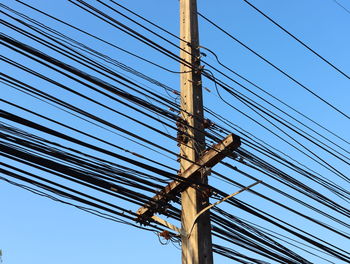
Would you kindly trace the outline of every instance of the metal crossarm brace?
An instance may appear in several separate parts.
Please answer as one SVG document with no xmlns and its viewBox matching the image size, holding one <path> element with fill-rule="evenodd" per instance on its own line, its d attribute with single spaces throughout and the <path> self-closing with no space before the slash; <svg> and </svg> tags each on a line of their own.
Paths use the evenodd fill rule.
<svg viewBox="0 0 350 264">
<path fill-rule="evenodd" d="M 197 162 L 192 164 L 188 169 L 183 172 L 180 176 L 184 179 L 190 180 L 200 173 L 202 168 L 210 168 L 214 166 L 218 163 L 230 153 L 239 147 L 241 143 L 240 138 L 236 135 L 230 134 L 223 140 L 209 149 L 204 152 L 202 156 Z M 174 197 L 188 187 L 188 181 L 175 180 L 167 185 L 167 186 L 156 195 L 146 204 L 137 211 L 139 221 L 143 222 L 153 216 L 157 209 L 168 202 Z"/>
</svg>

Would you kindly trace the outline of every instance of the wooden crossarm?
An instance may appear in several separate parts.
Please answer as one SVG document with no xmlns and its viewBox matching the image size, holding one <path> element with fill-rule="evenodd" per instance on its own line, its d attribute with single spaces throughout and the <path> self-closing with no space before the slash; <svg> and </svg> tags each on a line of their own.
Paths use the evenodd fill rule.
<svg viewBox="0 0 350 264">
<path fill-rule="evenodd" d="M 210 168 L 214 166 L 218 163 L 230 153 L 239 147 L 241 143 L 240 138 L 234 134 L 230 134 L 223 140 L 209 149 L 205 151 L 201 158 L 198 161 L 187 168 L 180 176 L 184 179 L 192 180 L 197 175 L 199 175 L 200 171 L 205 167 Z M 189 187 L 188 182 L 179 180 L 180 181 L 175 180 L 170 183 L 156 195 L 146 204 L 137 211 L 137 213 L 139 216 L 139 220 L 146 219 L 152 216 L 156 210 L 157 205 L 162 206 L 168 202 L 179 193 L 188 187 Z"/>
</svg>

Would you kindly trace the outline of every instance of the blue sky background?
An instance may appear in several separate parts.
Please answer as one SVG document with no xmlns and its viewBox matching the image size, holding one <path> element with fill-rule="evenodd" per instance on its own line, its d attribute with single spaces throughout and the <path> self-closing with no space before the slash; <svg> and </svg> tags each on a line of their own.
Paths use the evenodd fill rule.
<svg viewBox="0 0 350 264">
<path fill-rule="evenodd" d="M 0 181 L 0 247 L 3 251 L 3 264 L 14 264 L 75 263 L 79 264 L 106 263 L 180 263 L 181 251 L 171 244 L 164 246 L 160 244 L 155 234 L 112 222 L 33 194 Z M 265 19 L 240 0 L 205 1 L 198 0 L 198 11 L 211 19 L 242 41 L 346 113 L 350 113 L 350 103 L 349 80 L 342 76 Z M 251 2 L 345 72 L 350 74 L 350 37 L 349 32 L 350 14 L 331 0 L 305 0 L 284 1 L 272 0 L 256 1 Z M 225 64 L 342 137 L 349 140 L 349 120 L 328 107 L 204 21 L 199 19 L 201 45 L 214 51 Z M 87 14 L 64 0 L 25 0 L 25 2 L 95 34 L 124 48 L 134 51 L 175 71 L 179 70 L 179 65 L 113 28 Z M 177 168 L 177 162 L 147 150 L 103 129 L 88 124 L 50 106 L 12 89 L 0 83 L 1 98 L 18 104 L 114 142 Z M 0 0 L 0 2 L 28 15 L 154 78 L 161 81 L 178 90 L 179 76 L 150 66 L 106 45 L 100 43 L 29 10 L 13 0 Z M 340 184 L 343 182 L 275 137 L 250 120 L 223 104 L 216 95 L 214 85 L 207 80 L 202 84 L 212 91 L 204 93 L 204 104 L 265 141 L 286 152 L 301 162 Z M 151 132 L 90 103 L 36 79 L 2 62 L 0 66 L 1 72 L 14 76 L 85 109 L 115 122 L 136 133 L 141 133 L 177 152 L 177 146 L 172 141 L 161 138 Z M 175 0 L 166 1 L 156 0 L 128 0 L 121 3 L 177 35 L 179 26 L 179 2 Z M 332 235 L 277 207 L 261 201 L 249 193 L 242 193 L 239 198 L 274 214 L 280 215 L 299 226 L 306 226 L 328 241 L 335 241 L 346 248 L 349 242 L 338 236 Z M 94 98 L 138 118 L 136 113 L 126 109 L 103 97 L 76 84 L 1 46 L 0 53 L 39 71 Z M 235 208 L 222 204 L 221 208 L 259 224 L 264 223 Z M 260 122 L 265 122 L 223 91 L 222 96 Z M 348 167 L 326 154 L 319 152 L 319 155 L 345 172 L 350 171 Z M 32 120 L 36 117 L 2 103 L 1 108 Z M 1 32 L 36 46 L 33 42 L 1 25 Z M 214 178 L 209 178 L 211 183 L 229 193 L 237 191 L 235 187 L 226 185 Z M 268 192 L 258 185 L 255 190 L 263 192 L 275 200 L 284 201 L 278 194 Z M 230 177 L 241 177 L 219 166 L 217 170 Z M 227 259 L 215 255 L 215 263 L 228 263 Z M 213 56 L 203 50 L 207 54 L 206 61 L 214 64 Z M 257 177 L 269 182 L 273 181 L 251 171 Z M 237 178 L 243 184 L 250 184 L 249 179 Z M 134 212 L 139 207 L 124 203 Z M 338 1 L 350 9 L 348 0 Z M 320 188 L 308 180 L 303 181 L 315 188 Z M 299 194 L 289 190 L 291 195 L 303 199 Z M 306 146 L 311 146 L 299 137 L 295 137 Z M 93 140 L 80 136 L 84 140 L 96 144 Z M 319 263 L 324 263 L 310 256 L 310 260 Z M 326 135 L 341 144 L 334 136 Z M 47 123 L 54 129 L 63 129 Z M 1 161 L 11 162 L 1 156 Z M 41 49 L 53 55 L 49 49 Z M 331 198 L 338 199 L 325 191 Z M 302 122 L 308 123 L 305 119 L 300 118 Z M 155 90 L 163 95 L 164 91 Z M 177 53 L 175 48 L 168 48 Z M 294 207 L 301 211 L 306 209 Z M 89 150 L 79 147 L 83 151 Z"/>
</svg>

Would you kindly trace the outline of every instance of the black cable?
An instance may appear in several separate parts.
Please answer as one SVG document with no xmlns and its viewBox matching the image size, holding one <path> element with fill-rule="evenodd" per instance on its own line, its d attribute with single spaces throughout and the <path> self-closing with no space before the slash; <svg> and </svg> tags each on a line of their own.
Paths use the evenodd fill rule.
<svg viewBox="0 0 350 264">
<path fill-rule="evenodd" d="M 5 84 L 6 85 L 26 94 L 46 103 L 54 107 L 71 115 L 87 122 L 107 131 L 119 136 L 125 139 L 134 143 L 150 150 L 167 158 L 175 160 L 169 156 L 161 152 L 156 149 L 149 146 L 117 132 L 111 129 L 105 127 L 95 122 L 83 117 L 76 114 L 75 113 L 65 109 L 66 106 L 63 102 L 62 105 L 64 107 L 60 107 L 54 104 L 56 103 L 60 104 L 58 99 L 44 95 L 41 93 L 32 93 L 33 91 L 28 90 L 27 87 L 16 84 L 18 83 L 13 83 L 12 81 L 4 79 L 6 82 L 2 81 L 3 79 L 4 78 L 0 77 L 0 82 Z M 53 102 L 53 103 L 47 101 L 45 100 L 49 100 Z M 79 109 L 77 113 L 81 114 Z M 68 109 L 70 109 L 69 105 L 68 104 Z M 39 98 L 42 96 L 44 98 Z M 31 88 L 33 87 L 27 86 Z M 1 72 L 0 75 L 2 75 Z M 88 118 L 90 118 L 89 115 Z"/>
<path fill-rule="evenodd" d="M 350 142 L 339 136 L 324 126 L 315 121 L 296 109 L 273 95 L 264 89 L 237 72 L 233 70 L 221 62 L 216 54 L 211 50 L 205 47 L 201 46 L 200 48 L 204 49 L 208 51 L 214 56 L 216 60 L 219 64 L 220 65 L 232 73 L 236 75 L 260 91 L 266 94 L 277 101 L 295 112 L 308 120 L 331 134 L 344 142 L 350 145 Z M 238 82 L 234 80 L 220 71 L 218 71 L 221 74 L 228 78 L 232 81 L 256 96 L 264 101 L 269 103 L 272 106 L 285 114 L 290 117 L 294 120 L 306 127 L 323 138 L 329 141 L 333 144 L 345 151 L 342 147 L 332 141 L 331 141 L 325 137 L 315 130 L 301 122 L 295 118 L 285 111 L 277 107 L 273 104 L 252 91 Z M 217 70 L 218 69 L 213 68 L 216 72 Z"/>
<path fill-rule="evenodd" d="M 15 107 L 44 119 L 76 132 L 89 137 L 93 139 L 116 148 L 132 155 L 136 156 L 136 157 L 144 159 L 148 161 L 164 167 L 171 170 L 176 171 L 175 169 L 162 163 L 156 161 L 152 159 L 148 158 L 144 156 L 139 153 L 132 151 L 129 150 L 119 146 L 109 141 L 107 141 L 93 135 L 67 125 L 52 119 L 48 117 L 46 117 L 40 114 L 24 108 L 20 106 L 6 100 L 4 100 L 0 98 L 0 101 L 8 104 Z"/>
<path fill-rule="evenodd" d="M 345 113 L 339 109 L 329 102 L 324 99 L 309 88 L 281 69 L 262 56 L 242 42 L 236 38 L 231 34 L 203 15 L 201 13 L 197 12 L 197 14 L 216 28 L 235 41 L 244 47 L 258 57 L 278 71 L 291 80 L 307 91 L 311 94 L 330 107 L 334 110 L 348 119 L 350 119 L 350 116 Z"/>
<path fill-rule="evenodd" d="M 234 106 L 222 97 L 218 89 L 217 85 L 219 85 L 227 91 L 232 94 L 232 91 L 228 90 L 225 85 L 222 84 L 218 82 L 215 78 L 216 77 L 211 77 L 211 78 L 216 85 L 216 89 L 219 96 L 221 100 L 234 109 L 251 120 L 264 128 L 274 135 L 282 140 L 292 147 L 296 149 L 319 164 L 324 167 L 331 171 L 340 177 L 347 181 L 350 181 L 345 175 L 336 169 L 331 165 L 323 159 L 322 159 L 317 155 L 309 149 L 302 145 L 293 138 L 287 134 L 283 133 L 285 134 L 294 141 L 301 145 L 302 148 L 304 148 L 319 159 L 326 164 L 327 165 L 325 165 L 321 163 L 311 156 L 298 148 L 267 127 L 245 113 L 241 110 Z M 261 116 L 261 114 L 254 109 L 247 105 L 247 101 L 241 97 L 237 94 L 234 94 L 235 97 L 244 104 L 246 105 L 256 113 Z M 280 129 L 269 120 L 262 116 L 266 121 L 272 124 L 272 125 L 280 130 Z"/>
<path fill-rule="evenodd" d="M 345 6 L 340 3 L 338 3 L 340 2 L 336 0 L 332 0 L 333 2 L 337 4 L 337 5 L 343 9 L 348 13 L 350 14 L 350 10 L 345 7 Z"/>
<path fill-rule="evenodd" d="M 173 71 L 164 66 L 162 66 L 156 63 L 136 54 L 118 46 L 115 44 L 105 40 L 90 33 L 75 26 L 49 14 L 38 9 L 19 0 L 14 0 L 24 5 L 29 8 L 38 12 L 41 14 L 46 16 L 71 28 L 72 28 L 88 36 L 100 41 L 105 44 L 106 44 L 123 52 L 148 63 L 155 66 L 172 73 L 183 73 L 181 72 Z"/>
<path fill-rule="evenodd" d="M 286 29 L 274 20 L 259 9 L 248 1 L 249 0 L 243 0 L 243 1 L 259 13 L 280 29 L 291 37 L 304 47 L 315 55 L 334 69 L 339 73 L 345 77 L 350 80 L 350 76 L 341 70 L 333 64 L 328 60 L 322 56 L 317 52 L 302 41 Z M 346 8 L 341 5 L 335 0 L 332 0 L 335 2 L 349 12 Z"/>
</svg>

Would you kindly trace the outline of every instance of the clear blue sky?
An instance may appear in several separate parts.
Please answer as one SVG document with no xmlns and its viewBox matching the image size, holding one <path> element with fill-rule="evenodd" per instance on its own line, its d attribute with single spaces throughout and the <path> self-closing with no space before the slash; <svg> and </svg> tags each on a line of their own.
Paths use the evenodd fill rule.
<svg viewBox="0 0 350 264">
<path fill-rule="evenodd" d="M 181 251 L 171 244 L 162 247 L 155 234 L 96 217 L 87 213 L 36 195 L 0 181 L 0 247 L 3 251 L 3 264 L 44 264 L 140 263 L 180 263 Z M 198 0 L 198 11 L 211 19 L 252 48 L 286 71 L 346 113 L 350 113 L 350 81 L 342 76 L 270 23 L 240 0 L 205 1 Z M 250 1 L 345 72 L 350 74 L 350 37 L 349 32 L 350 14 L 332 0 L 299 0 L 287 1 L 269 0 L 261 1 Z M 213 50 L 224 63 L 283 100 L 341 136 L 349 140 L 349 120 L 338 114 L 214 28 L 200 18 L 200 44 Z M 83 12 L 65 0 L 23 0 L 27 3 L 91 32 L 124 48 L 135 51 L 175 71 L 179 69 L 177 63 L 165 58 L 122 33 Z M 56 28 L 110 56 L 176 89 L 179 85 L 178 75 L 168 73 L 131 58 L 123 53 L 85 37 L 25 8 L 14 0 L 0 0 L 0 2 Z M 153 155 L 138 146 L 134 146 L 115 135 L 72 118 L 68 115 L 18 92 L 0 83 L 0 97 L 75 126 L 148 155 Z M 211 93 L 206 92 L 204 96 L 205 105 L 230 119 L 235 123 L 322 173 L 327 177 L 331 177 L 327 172 L 268 133 L 251 121 L 223 104 L 217 97 L 212 83 L 205 81 L 204 86 L 210 89 Z M 178 35 L 179 14 L 178 1 L 147 0 L 119 1 L 131 9 Z M 245 192 L 240 199 L 277 214 L 281 214 L 300 226 L 305 224 L 302 219 L 292 217 L 280 209 L 261 202 Z M 54 73 L 43 69 L 1 45 L 0 54 L 22 62 L 31 67 L 42 70 L 54 78 L 60 78 Z M 21 78 L 34 85 L 43 85 L 35 79 L 1 62 L 0 71 Z M 122 124 L 135 133 L 149 133 L 134 125 L 117 119 L 107 111 L 96 108 L 93 112 Z M 33 43 L 1 25 L 0 31 L 31 44 Z M 329 156 L 324 155 L 330 162 L 346 172 L 350 169 Z M 52 87 L 44 87 L 62 98 L 69 98 L 70 95 Z M 77 106 L 89 109 L 90 105 L 72 96 L 71 99 Z M 154 158 L 176 168 L 177 163 L 159 156 Z M 160 143 L 177 152 L 177 147 L 173 142 L 164 140 Z M 330 241 L 342 241 L 340 237 L 331 237 L 321 231 L 319 235 Z M 26 114 L 4 104 L 0 107 L 26 117 Z M 232 193 L 237 190 L 231 186 L 221 185 L 225 192 Z M 216 264 L 228 263 L 227 259 L 215 256 Z M 251 113 L 231 97 L 230 101 L 246 112 Z M 346 0 L 337 1 L 350 9 L 350 2 Z M 208 62 L 214 63 L 213 57 L 202 49 L 206 53 Z M 235 208 L 222 206 L 234 214 Z M 150 138 L 157 140 L 156 134 L 149 134 Z M 110 106 L 114 103 L 100 97 Z M 0 161 L 11 162 L 1 156 Z M 220 182 L 210 179 L 220 187 Z M 57 79 L 69 85 L 67 80 Z M 98 95 L 86 92 L 90 97 Z M 273 200 L 281 197 L 272 195 Z M 258 121 L 263 120 L 252 114 Z M 249 183 L 242 180 L 243 185 Z M 341 243 L 350 243 L 345 240 Z M 239 175 L 226 175 L 232 177 Z"/>
</svg>

